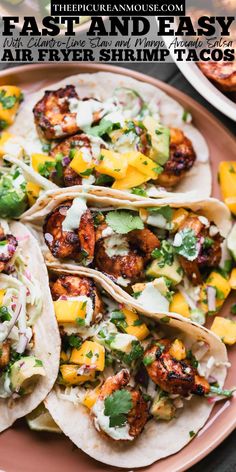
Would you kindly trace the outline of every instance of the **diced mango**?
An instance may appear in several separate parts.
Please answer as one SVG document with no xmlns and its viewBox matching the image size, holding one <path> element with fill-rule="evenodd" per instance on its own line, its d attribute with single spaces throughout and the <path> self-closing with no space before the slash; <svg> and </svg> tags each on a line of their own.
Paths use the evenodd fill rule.
<svg viewBox="0 0 236 472">
<path fill-rule="evenodd" d="M 188 305 L 184 296 L 181 292 L 179 292 L 174 294 L 170 305 L 170 311 L 181 315 L 185 317 L 190 318 L 190 310 Z"/>
<path fill-rule="evenodd" d="M 62 376 L 63 382 L 68 385 L 78 385 L 84 383 L 88 381 L 94 380 L 95 376 L 95 371 L 93 370 L 88 374 L 81 375 L 77 373 L 79 368 L 78 365 L 64 364 L 60 366 L 60 372 Z"/>
<path fill-rule="evenodd" d="M 184 221 L 188 215 L 188 211 L 182 208 L 178 208 L 180 209 L 174 210 L 172 218 L 173 230 L 176 231 L 178 230 L 180 226 Z"/>
<path fill-rule="evenodd" d="M 33 182 L 27 182 L 26 186 L 26 190 L 29 203 L 30 206 L 32 206 L 35 202 L 39 196 L 40 190 L 41 192 L 41 187 L 37 184 Z"/>
<path fill-rule="evenodd" d="M 176 360 L 180 361 L 186 358 L 186 350 L 184 345 L 182 341 L 178 339 L 175 339 L 173 343 L 172 343 L 169 351 L 170 355 L 176 359 Z"/>
<path fill-rule="evenodd" d="M 218 316 L 216 316 L 211 327 L 211 331 L 212 331 L 220 337 L 225 344 L 227 344 L 232 345 L 236 343 L 236 322 L 232 320 Z"/>
<path fill-rule="evenodd" d="M 44 164 L 47 162 L 55 162 L 55 158 L 51 156 L 46 155 L 37 153 L 33 153 L 31 157 L 31 164 L 33 168 L 36 172 L 39 172 L 39 166 Z"/>
<path fill-rule="evenodd" d="M 226 204 L 232 212 L 232 213 L 236 215 L 236 201 L 231 203 L 230 204 L 230 199 L 234 197 L 235 199 L 236 197 L 236 161 L 222 161 L 220 164 L 219 169 L 219 173 L 220 185 L 223 198 Z"/>
<path fill-rule="evenodd" d="M 0 308 L 3 304 L 3 299 L 6 292 L 6 290 L 5 289 L 1 289 L 0 292 Z"/>
<path fill-rule="evenodd" d="M 225 199 L 225 203 L 230 210 L 235 216 L 236 214 L 236 196 L 234 197 L 226 197 Z"/>
<path fill-rule="evenodd" d="M 93 366 L 95 370 L 103 371 L 105 364 L 105 348 L 97 342 L 89 341 L 85 341 L 79 349 L 73 348 L 71 355 L 70 362 L 75 364 Z"/>
<path fill-rule="evenodd" d="M 140 319 L 137 313 L 134 312 L 128 309 L 124 308 L 123 310 L 122 308 L 122 314 L 123 312 L 125 316 L 125 320 L 128 326 L 125 329 L 126 333 L 127 333 L 136 337 L 141 341 L 145 339 L 149 334 L 149 331 L 145 323 L 138 324 L 140 323 Z"/>
<path fill-rule="evenodd" d="M 95 166 L 95 165 L 91 160 L 90 162 L 85 160 L 84 161 L 83 153 L 79 151 L 77 151 L 76 150 L 75 155 L 70 164 L 70 166 L 76 173 L 81 174 L 87 173 L 89 175 L 84 175 L 85 179 L 87 177 L 89 177 L 90 173 Z"/>
<path fill-rule="evenodd" d="M 231 289 L 236 290 L 236 268 L 234 268 L 231 273 L 230 277 L 229 282 Z"/>
<path fill-rule="evenodd" d="M 20 104 L 21 91 L 18 87 L 9 85 L 0 86 L 0 98 L 1 96 L 0 103 L 0 129 L 4 129 L 9 126 L 13 123 Z"/>
<path fill-rule="evenodd" d="M 60 323 L 76 323 L 76 322 L 78 318 L 83 319 L 85 319 L 86 311 L 86 305 L 85 303 L 81 301 L 71 300 L 58 300 L 54 302 L 54 307 L 56 318 L 59 324 Z"/>
<path fill-rule="evenodd" d="M 126 175 L 123 179 L 117 180 L 113 183 L 112 188 L 115 189 L 120 190 L 124 190 L 139 186 L 140 185 L 150 180 L 150 177 L 146 176 L 142 173 L 137 170 L 133 167 L 132 166 L 128 166 Z"/>
<path fill-rule="evenodd" d="M 128 165 L 128 161 L 125 155 L 111 151 L 112 150 L 103 149 L 101 152 L 101 156 L 99 162 L 96 166 L 96 169 L 99 173 L 108 175 L 118 180 L 123 179 L 126 175 Z"/>
<path fill-rule="evenodd" d="M 90 409 L 92 408 L 96 401 L 97 401 L 100 390 L 100 389 L 96 388 L 98 389 L 91 390 L 93 391 L 88 391 L 88 392 L 85 396 L 83 400 L 83 405 Z"/>
<path fill-rule="evenodd" d="M 209 276 L 206 281 L 205 283 L 202 287 L 200 293 L 200 302 L 201 300 L 200 306 L 201 308 L 205 313 L 209 311 L 208 306 L 207 287 L 210 286 L 214 287 L 216 290 L 216 310 L 218 310 L 223 304 L 228 295 L 229 295 L 231 288 L 229 281 L 219 273 L 213 271 Z"/>
<path fill-rule="evenodd" d="M 154 161 L 146 156 L 140 152 L 129 152 L 131 153 L 126 153 L 124 156 L 128 159 L 129 165 L 133 167 L 143 174 L 151 179 L 157 180 L 158 176 L 158 175 L 154 170 L 157 165 Z"/>
<path fill-rule="evenodd" d="M 10 133 L 6 131 L 4 131 L 1 133 L 0 140 L 0 158 L 2 158 L 6 152 L 5 149 L 5 145 L 8 140 L 14 136 Z"/>
</svg>

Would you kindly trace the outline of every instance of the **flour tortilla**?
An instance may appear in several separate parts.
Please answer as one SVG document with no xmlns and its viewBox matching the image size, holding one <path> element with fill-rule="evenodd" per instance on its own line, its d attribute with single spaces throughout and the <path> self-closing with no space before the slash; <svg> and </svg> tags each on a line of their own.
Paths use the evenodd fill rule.
<svg viewBox="0 0 236 472">
<path fill-rule="evenodd" d="M 12 234 L 19 239 L 19 245 L 22 249 L 24 256 L 27 260 L 29 269 L 38 283 L 42 292 L 43 306 L 42 314 L 37 320 L 33 327 L 34 337 L 34 347 L 32 353 L 34 355 L 42 361 L 46 374 L 44 377 L 40 377 L 33 392 L 14 401 L 8 407 L 8 399 L 0 399 L 0 432 L 11 426 L 15 420 L 26 415 L 34 409 L 43 401 L 54 385 L 58 372 L 60 353 L 60 338 L 57 324 L 54 313 L 53 305 L 49 288 L 48 275 L 40 249 L 35 239 L 23 224 L 17 222 L 12 222 L 9 224 Z"/>
<path fill-rule="evenodd" d="M 80 186 L 63 189 L 55 191 L 48 191 L 21 217 L 28 226 L 38 240 L 46 262 L 49 267 L 58 267 L 74 270 L 82 267 L 73 260 L 59 260 L 53 257 L 45 243 L 42 228 L 46 216 L 62 202 L 81 196 L 86 197 L 88 206 L 92 208 L 115 209 L 124 209 L 137 210 L 141 208 L 163 206 L 169 205 L 173 208 L 179 208 L 184 207 L 195 212 L 199 211 L 201 215 L 206 217 L 211 221 L 215 223 L 223 237 L 227 237 L 232 225 L 229 209 L 223 203 L 215 199 L 211 198 L 199 201 L 193 198 L 187 201 L 185 200 L 186 196 L 176 194 L 169 198 L 156 200 L 152 199 L 137 200 L 131 201 L 126 199 L 123 192 L 107 189 L 105 193 L 103 188 L 91 186 L 87 191 Z M 105 279 L 116 292 L 122 293 L 124 297 L 139 306 L 138 301 L 134 302 L 130 295 L 129 295 L 109 278 L 106 274 L 99 272 L 100 278 Z M 97 270 L 83 267 L 84 270 L 92 274 L 97 274 Z"/>
<path fill-rule="evenodd" d="M 186 402 L 178 417 L 169 422 L 150 420 L 146 425 L 143 432 L 138 439 L 129 444 L 117 443 L 104 437 L 97 432 L 88 413 L 88 409 L 82 405 L 77 405 L 60 397 L 60 387 L 56 386 L 46 399 L 45 404 L 54 420 L 65 434 L 72 440 L 74 444 L 95 459 L 109 465 L 131 469 L 134 468 L 147 466 L 160 459 L 176 453 L 191 441 L 190 431 L 197 433 L 205 424 L 211 412 L 213 405 L 203 398 L 193 396 L 191 400 Z M 212 373 L 222 388 L 226 375 L 227 352 L 225 346 L 217 336 L 205 328 L 185 319 L 178 315 L 172 315 L 168 324 L 161 324 L 161 329 L 165 332 L 179 332 L 184 333 L 183 338 L 189 348 L 195 341 L 202 341 L 209 345 L 209 350 L 201 362 L 205 364 L 212 355 L 218 365 Z M 77 275 L 90 277 L 118 303 L 125 303 L 128 308 L 132 308 L 133 304 L 129 303 L 111 289 L 110 285 L 97 274 L 89 274 L 86 270 L 82 269 L 75 272 Z M 138 310 L 143 314 L 157 320 L 157 322 L 164 314 L 151 314 L 144 310 Z M 58 269 L 59 273 L 72 273 L 65 271 Z"/>
<path fill-rule="evenodd" d="M 210 196 L 211 192 L 211 173 L 209 161 L 209 150 L 205 138 L 192 124 L 188 124 L 182 121 L 184 109 L 178 102 L 159 89 L 150 84 L 133 79 L 119 74 L 104 72 L 99 72 L 91 74 L 84 74 L 74 75 L 40 90 L 26 97 L 26 101 L 22 105 L 15 122 L 9 131 L 24 138 L 27 149 L 32 152 L 42 152 L 41 144 L 36 131 L 32 109 L 35 105 L 43 96 L 46 89 L 54 90 L 67 85 L 76 85 L 79 98 L 91 97 L 105 100 L 112 97 L 114 89 L 118 87 L 126 87 L 137 91 L 140 95 L 147 103 L 152 104 L 153 108 L 159 112 L 161 122 L 168 126 L 177 127 L 183 130 L 184 134 L 191 140 L 197 156 L 197 159 L 193 167 L 173 190 L 178 193 L 195 192 L 195 198 L 206 198 Z M 161 189 L 155 196 L 161 198 L 170 195 L 170 192 Z"/>
</svg>

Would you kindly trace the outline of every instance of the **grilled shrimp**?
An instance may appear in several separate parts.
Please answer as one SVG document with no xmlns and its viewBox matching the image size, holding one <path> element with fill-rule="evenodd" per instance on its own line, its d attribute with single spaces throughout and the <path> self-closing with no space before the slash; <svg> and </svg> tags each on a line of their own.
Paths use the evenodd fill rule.
<svg viewBox="0 0 236 472">
<path fill-rule="evenodd" d="M 10 261 L 14 254 L 17 248 L 18 244 L 17 240 L 14 236 L 10 234 L 4 235 L 4 234 L 1 230 L 0 235 L 0 272 L 4 271 L 8 262 Z"/>
<path fill-rule="evenodd" d="M 129 373 L 125 368 L 117 374 L 106 379 L 101 389 L 99 396 L 99 400 L 103 400 L 107 397 L 111 395 L 116 391 L 125 389 L 130 392 L 132 401 L 132 408 L 127 417 L 127 421 L 129 425 L 129 435 L 135 438 L 140 435 L 148 419 L 148 407 L 147 403 L 144 399 L 140 390 L 136 390 L 127 386 L 131 377 Z M 96 426 L 96 421 L 94 415 L 93 417 Z"/>
<path fill-rule="evenodd" d="M 10 341 L 8 340 L 0 344 L 0 370 L 5 368 L 9 363 L 10 359 Z"/>
<path fill-rule="evenodd" d="M 172 394 L 179 394 L 183 396 L 187 396 L 191 393 L 194 393 L 198 395 L 203 395 L 209 391 L 209 385 L 207 380 L 197 375 L 196 369 L 185 359 L 180 361 L 175 359 L 170 353 L 169 350 L 172 342 L 166 339 L 161 339 L 157 345 L 154 345 L 147 349 L 144 356 L 144 359 L 149 357 L 154 359 L 151 364 L 146 365 L 147 372 L 153 382 L 159 386 L 162 390 Z"/>
<path fill-rule="evenodd" d="M 76 113 L 70 112 L 70 104 L 69 100 L 74 98 L 79 99 L 75 88 L 72 84 L 67 86 L 54 91 L 45 91 L 43 98 L 36 104 L 33 110 L 35 122 L 39 135 L 48 140 L 60 139 L 66 136 L 69 136 L 76 133 L 79 129 L 79 128 L 76 122 Z"/>
<path fill-rule="evenodd" d="M 54 257 L 63 259 L 70 258 L 80 262 L 86 257 L 86 265 L 92 262 L 94 256 L 95 234 L 92 215 L 89 209 L 81 216 L 80 224 L 78 229 L 71 231 L 64 231 L 62 225 L 67 213 L 72 204 L 71 200 L 60 205 L 47 216 L 43 228 L 45 241 L 51 252 Z"/>
<path fill-rule="evenodd" d="M 101 319 L 101 315 L 103 306 L 102 300 L 96 287 L 96 286 L 92 280 L 85 277 L 81 277 L 76 275 L 61 275 L 51 286 L 51 291 L 53 300 L 56 300 L 62 296 L 72 297 L 81 296 L 87 296 L 92 300 L 94 309 L 93 314 L 93 322 L 96 323 Z"/>
<path fill-rule="evenodd" d="M 198 254 L 195 260 L 191 261 L 187 260 L 184 256 L 179 256 L 179 260 L 182 267 L 187 276 L 191 281 L 193 285 L 197 285 L 201 284 L 202 280 L 200 269 L 206 267 L 215 267 L 219 265 L 221 258 L 222 251 L 221 246 L 223 239 L 219 232 L 214 236 L 210 236 L 209 230 L 199 219 L 197 215 L 189 215 L 183 222 L 180 226 L 179 231 L 187 228 L 192 229 L 196 236 L 198 241 L 199 249 Z M 209 240 L 213 242 L 208 246 L 204 242 L 205 240 Z"/>
<path fill-rule="evenodd" d="M 191 142 L 184 134 L 180 129 L 175 128 L 171 128 L 170 133 L 170 156 L 168 160 L 164 166 L 164 170 L 158 177 L 157 184 L 168 188 L 176 186 L 179 182 L 184 176 L 193 166 L 196 159 L 196 155 Z"/>
<path fill-rule="evenodd" d="M 198 65 L 204 75 L 216 85 L 220 89 L 225 92 L 236 92 L 236 62 L 227 62 L 221 61 L 223 62 L 210 62 L 206 63 L 202 62 L 199 62 Z"/>
<path fill-rule="evenodd" d="M 107 237 L 102 237 L 102 233 L 101 228 L 98 227 L 96 237 L 95 263 L 98 269 L 116 278 L 121 277 L 125 279 L 129 279 L 132 284 L 141 277 L 146 264 L 150 258 L 153 250 L 161 245 L 158 239 L 149 229 L 137 230 L 132 231 L 126 235 L 115 234 Z M 106 228 L 106 224 L 102 224 L 102 230 Z"/>
<path fill-rule="evenodd" d="M 77 185 L 81 185 L 82 181 L 82 177 L 77 173 L 70 167 L 70 153 L 72 149 L 79 150 L 81 149 L 92 158 L 92 154 L 91 143 L 89 139 L 86 135 L 82 134 L 76 134 L 76 135 L 69 137 L 58 144 L 54 146 L 50 153 L 51 156 L 55 157 L 59 154 L 63 155 L 65 159 L 65 166 L 63 163 L 63 180 L 62 185 L 66 187 Z"/>
</svg>

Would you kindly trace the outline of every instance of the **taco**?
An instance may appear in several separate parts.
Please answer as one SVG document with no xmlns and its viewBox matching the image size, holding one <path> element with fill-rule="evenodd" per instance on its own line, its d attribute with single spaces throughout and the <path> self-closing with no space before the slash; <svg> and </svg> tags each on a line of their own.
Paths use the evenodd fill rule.
<svg viewBox="0 0 236 472">
<path fill-rule="evenodd" d="M 89 274 L 83 269 L 74 273 L 58 269 L 50 273 L 50 286 L 62 341 L 62 348 L 59 374 L 56 385 L 45 401 L 46 407 L 61 430 L 81 449 L 95 459 L 110 465 L 129 468 L 146 466 L 183 448 L 197 433 L 204 425 L 216 400 L 232 396 L 232 390 L 222 390 L 228 364 L 225 346 L 220 339 L 206 329 L 177 316 L 166 317 L 161 314 L 151 315 L 146 311 L 135 311 L 133 306 L 112 290 L 108 283 L 96 274 Z"/>
<path fill-rule="evenodd" d="M 1 219 L 0 226 L 0 431 L 4 430 L 13 424 L 15 420 L 29 413 L 43 401 L 53 386 L 57 376 L 60 347 L 60 339 L 49 290 L 47 273 L 41 253 L 36 241 L 26 228 L 20 222 L 8 222 Z"/>
<path fill-rule="evenodd" d="M 206 315 L 217 313 L 230 292 L 228 259 L 225 239 L 231 227 L 230 214 L 225 205 L 214 199 L 202 201 L 185 201 L 175 195 L 175 199 L 160 199 L 156 201 L 149 199 L 134 202 L 114 197 L 114 191 L 93 188 L 87 194 L 82 188 L 72 189 L 50 192 L 40 199 L 25 215 L 25 221 L 35 229 L 48 265 L 66 267 L 73 270 L 84 265 L 89 272 L 99 271 L 100 277 L 106 278 L 116 291 L 129 298 L 134 297 L 133 303 L 141 305 L 150 311 L 176 312 L 204 325 Z"/>
<path fill-rule="evenodd" d="M 62 188 L 77 185 L 96 185 L 121 190 L 138 196 L 161 197 L 168 195 L 170 190 L 177 192 L 193 192 L 201 198 L 209 197 L 211 192 L 211 177 L 208 148 L 202 135 L 191 123 L 192 117 L 181 105 L 154 86 L 117 74 L 100 72 L 92 74 L 82 74 L 70 77 L 51 86 L 49 90 L 44 89 L 27 97 L 10 131 L 24 143 L 23 159 L 29 160 L 34 171 Z M 22 130 L 22 121 L 25 125 Z"/>
</svg>

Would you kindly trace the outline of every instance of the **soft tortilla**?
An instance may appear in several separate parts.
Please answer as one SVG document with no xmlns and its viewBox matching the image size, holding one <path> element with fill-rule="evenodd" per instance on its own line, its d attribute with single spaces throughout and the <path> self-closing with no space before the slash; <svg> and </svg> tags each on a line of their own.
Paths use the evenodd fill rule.
<svg viewBox="0 0 236 472">
<path fill-rule="evenodd" d="M 93 425 L 87 409 L 82 405 L 76 405 L 71 402 L 61 398 L 58 386 L 46 397 L 45 404 L 54 420 L 65 434 L 82 450 L 95 459 L 109 465 L 127 468 L 133 468 L 146 466 L 154 462 L 177 452 L 191 441 L 190 431 L 197 433 L 205 424 L 213 407 L 206 399 L 195 396 L 191 400 L 186 402 L 178 418 L 174 419 L 170 422 L 150 420 L 139 438 L 130 444 L 117 443 L 104 437 L 98 433 Z M 226 376 L 227 350 L 219 338 L 205 328 L 200 326 L 177 315 L 173 315 L 167 325 L 161 325 L 161 329 L 168 331 L 174 329 L 185 333 L 184 339 L 190 346 L 198 340 L 205 342 L 209 345 L 209 350 L 204 359 L 205 364 L 212 355 L 219 364 L 212 373 L 222 387 Z M 119 303 L 125 303 L 132 308 L 132 304 L 123 299 L 119 294 L 113 292 L 110 286 L 96 274 L 90 274 L 84 269 L 75 272 L 81 276 L 89 276 Z M 151 315 L 144 310 L 140 310 L 143 314 L 159 320 L 162 315 L 155 314 Z M 63 271 L 58 268 L 59 273 Z"/>
<path fill-rule="evenodd" d="M 33 328 L 34 334 L 34 348 L 32 354 L 42 360 L 46 375 L 40 378 L 32 393 L 14 401 L 11 406 L 7 405 L 8 400 L 0 399 L 0 432 L 11 426 L 15 420 L 26 415 L 34 409 L 43 401 L 54 385 L 58 372 L 60 353 L 60 338 L 57 323 L 55 318 L 52 300 L 50 294 L 48 276 L 44 261 L 39 247 L 36 240 L 30 233 L 25 226 L 18 222 L 10 222 L 10 228 L 12 233 L 15 237 L 19 237 L 19 244 L 25 256 L 28 260 L 28 266 L 34 277 L 38 282 L 42 291 L 43 307 L 42 313 L 36 322 Z"/>
<path fill-rule="evenodd" d="M 22 217 L 25 222 L 38 240 L 46 262 L 48 266 L 65 268 L 73 271 L 79 268 L 79 264 L 72 260 L 59 260 L 53 257 L 44 240 L 42 228 L 45 217 L 63 201 L 72 199 L 79 196 L 84 196 L 87 200 L 89 206 L 106 209 L 117 208 L 129 209 L 134 210 L 143 207 L 152 207 L 169 205 L 174 208 L 178 208 L 183 207 L 191 209 L 193 211 L 201 211 L 202 215 L 207 217 L 210 221 L 214 222 L 219 229 L 222 236 L 226 237 L 232 227 L 230 213 L 227 207 L 221 202 L 215 199 L 211 198 L 205 200 L 197 201 L 193 198 L 186 202 L 186 196 L 175 194 L 175 197 L 156 200 L 152 199 L 148 199 L 132 201 L 127 200 L 124 193 L 110 189 L 106 189 L 106 194 L 101 187 L 92 187 L 86 192 L 84 188 L 78 186 L 65 189 L 46 192 Z M 121 293 L 127 300 L 132 301 L 138 307 L 140 307 L 137 300 L 135 301 L 106 275 L 99 271 L 100 278 L 106 280 L 116 293 Z M 83 270 L 95 275 L 98 271 L 93 269 L 83 267 Z"/>
<path fill-rule="evenodd" d="M 182 120 L 184 109 L 178 102 L 159 89 L 147 83 L 138 81 L 132 78 L 118 74 L 105 72 L 97 72 L 92 74 L 81 74 L 70 77 L 42 89 L 37 92 L 26 97 L 26 101 L 21 107 L 18 115 L 14 124 L 11 128 L 11 132 L 25 139 L 27 149 L 32 149 L 32 152 L 42 152 L 40 142 L 36 130 L 32 110 L 34 106 L 43 96 L 45 90 L 55 90 L 68 84 L 75 85 L 80 98 L 89 97 L 100 98 L 98 99 L 105 100 L 111 97 L 115 88 L 120 87 L 127 87 L 136 90 L 147 103 L 151 103 L 154 108 L 159 111 L 162 124 L 169 126 L 181 128 L 187 137 L 191 140 L 197 156 L 197 159 L 192 169 L 188 172 L 186 176 L 177 186 L 174 191 L 178 193 L 195 192 L 195 198 L 203 199 L 209 197 L 211 193 L 211 173 L 209 161 L 209 151 L 205 139 L 199 131 L 191 124 L 184 123 Z M 155 196 L 159 198 L 166 197 L 171 193 L 165 190 L 160 190 Z"/>
</svg>

